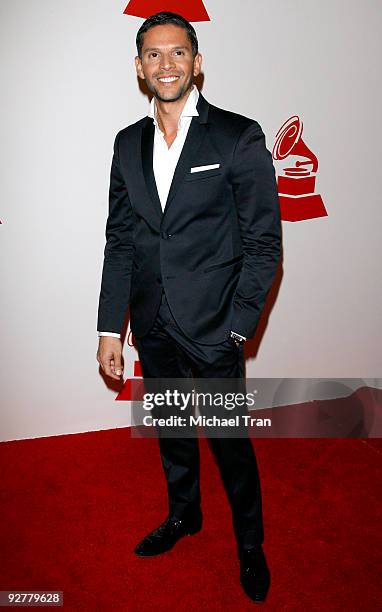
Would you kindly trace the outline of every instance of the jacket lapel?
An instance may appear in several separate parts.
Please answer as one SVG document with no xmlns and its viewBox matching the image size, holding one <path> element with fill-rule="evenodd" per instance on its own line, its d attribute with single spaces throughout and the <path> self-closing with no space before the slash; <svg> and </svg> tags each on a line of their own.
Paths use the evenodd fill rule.
<svg viewBox="0 0 382 612">
<path fill-rule="evenodd" d="M 147 189 L 156 211 L 160 218 L 162 218 L 162 211 L 161 204 L 157 190 L 153 168 L 153 154 L 154 132 L 155 129 L 154 124 L 151 118 L 147 117 L 146 121 L 142 129 L 141 144 L 142 168 Z"/>
<path fill-rule="evenodd" d="M 144 176 L 147 188 L 155 209 L 160 218 L 163 219 L 183 180 L 191 165 L 193 160 L 197 158 L 198 151 L 207 132 L 209 104 L 199 90 L 199 96 L 196 109 L 197 108 L 199 115 L 192 118 L 183 148 L 176 167 L 166 203 L 165 208 L 163 213 L 157 189 L 153 167 L 153 154 L 154 134 L 155 128 L 152 118 L 147 117 L 142 129 L 141 144 L 142 166 Z"/>
</svg>

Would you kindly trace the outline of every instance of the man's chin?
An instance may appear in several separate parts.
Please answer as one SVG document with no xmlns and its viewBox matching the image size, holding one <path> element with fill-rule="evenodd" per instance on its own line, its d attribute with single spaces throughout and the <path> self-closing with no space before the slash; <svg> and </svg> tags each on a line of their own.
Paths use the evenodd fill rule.
<svg viewBox="0 0 382 612">
<path fill-rule="evenodd" d="M 153 92 L 158 100 L 162 102 L 175 102 L 181 98 L 192 86 L 192 81 L 185 86 L 180 85 L 176 90 L 167 92 L 163 90 L 158 90 L 158 87 L 153 87 Z"/>
<path fill-rule="evenodd" d="M 184 92 L 182 87 L 178 90 L 174 92 L 167 92 L 169 93 L 159 91 L 155 87 L 155 94 L 156 98 L 162 102 L 174 102 L 180 99 Z"/>
</svg>

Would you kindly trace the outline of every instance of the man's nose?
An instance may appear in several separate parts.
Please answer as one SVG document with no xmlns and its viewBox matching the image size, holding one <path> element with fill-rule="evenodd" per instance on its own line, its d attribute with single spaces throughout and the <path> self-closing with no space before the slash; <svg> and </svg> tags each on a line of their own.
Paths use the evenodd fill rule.
<svg viewBox="0 0 382 612">
<path fill-rule="evenodd" d="M 175 64 L 174 59 L 171 55 L 169 52 L 169 54 L 163 53 L 161 57 L 160 66 L 161 69 L 167 70 L 173 68 Z"/>
</svg>

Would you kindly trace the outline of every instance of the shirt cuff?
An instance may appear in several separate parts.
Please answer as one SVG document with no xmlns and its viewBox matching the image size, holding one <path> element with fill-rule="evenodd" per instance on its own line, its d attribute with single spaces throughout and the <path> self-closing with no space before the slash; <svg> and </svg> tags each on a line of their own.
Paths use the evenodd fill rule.
<svg viewBox="0 0 382 612">
<path fill-rule="evenodd" d="M 107 336 L 109 336 L 119 338 L 121 337 L 120 334 L 113 332 L 98 332 L 98 337 Z"/>
</svg>

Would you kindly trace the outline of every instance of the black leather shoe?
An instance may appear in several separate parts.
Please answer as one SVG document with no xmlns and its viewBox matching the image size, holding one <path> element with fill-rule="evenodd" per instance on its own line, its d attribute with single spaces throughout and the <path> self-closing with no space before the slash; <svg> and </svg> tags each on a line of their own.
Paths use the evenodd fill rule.
<svg viewBox="0 0 382 612">
<path fill-rule="evenodd" d="M 256 603 L 261 603 L 265 601 L 270 584 L 270 573 L 261 544 L 257 547 L 242 551 L 240 557 L 240 580 L 243 588 L 247 595 Z"/>
<path fill-rule="evenodd" d="M 173 548 L 179 539 L 187 535 L 193 535 L 200 531 L 202 526 L 202 514 L 200 513 L 191 519 L 178 519 L 169 517 L 156 529 L 150 533 L 138 544 L 134 550 L 135 554 L 142 557 L 152 556 L 161 554 Z"/>
</svg>

